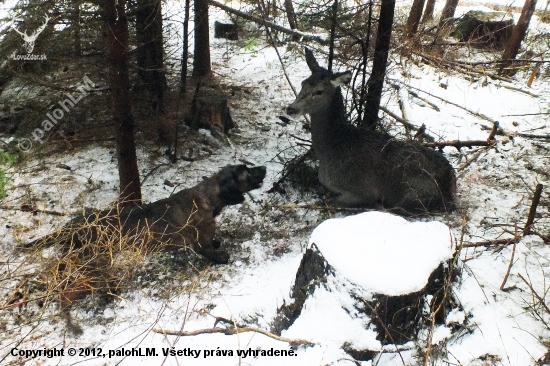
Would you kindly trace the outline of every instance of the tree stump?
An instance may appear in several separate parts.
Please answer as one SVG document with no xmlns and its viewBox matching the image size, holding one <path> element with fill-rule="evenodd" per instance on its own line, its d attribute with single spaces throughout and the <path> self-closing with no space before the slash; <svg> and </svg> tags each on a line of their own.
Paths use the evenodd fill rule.
<svg viewBox="0 0 550 366">
<path fill-rule="evenodd" d="M 395 253 L 394 238 L 387 232 L 399 230 L 408 225 L 404 219 L 377 212 L 356 215 L 355 224 L 369 227 L 359 233 L 352 233 L 355 229 L 349 226 L 340 226 L 340 231 L 332 225 L 330 230 L 325 230 L 327 221 L 353 221 L 352 217 L 328 220 L 315 229 L 311 238 L 312 243 L 303 256 L 290 292 L 291 301 L 284 304 L 277 309 L 277 314 L 271 324 L 271 332 L 279 335 L 284 331 L 303 331 L 302 325 L 313 318 L 334 326 L 332 318 L 340 321 L 358 323 L 363 330 L 354 329 L 355 336 L 338 336 L 344 351 L 358 360 L 367 361 L 373 359 L 384 345 L 404 345 L 411 341 L 417 342 L 422 331 L 432 326 L 432 317 L 436 325 L 444 324 L 450 311 L 457 306 L 449 288 L 459 275 L 459 271 L 452 264 L 451 250 L 448 255 L 436 255 L 437 259 L 424 262 L 415 258 L 426 257 L 425 252 L 432 247 L 436 253 L 445 246 L 445 230 L 441 228 L 441 223 L 427 223 L 424 232 L 434 239 L 435 246 L 421 248 L 419 244 L 427 238 L 414 235 L 403 234 L 400 238 L 418 237 L 413 240 L 401 240 L 402 248 L 407 245 L 420 252 L 412 256 Z M 355 250 L 354 236 L 368 245 L 367 251 Z M 419 233 L 417 223 L 412 223 L 411 232 Z M 375 241 L 383 253 L 382 257 L 377 253 Z M 395 225 L 383 226 L 387 221 L 393 221 Z M 409 261 L 408 265 L 401 266 L 402 260 Z M 353 344 L 356 339 L 361 339 L 362 344 Z M 314 342 L 315 333 L 308 339 Z M 416 283 L 411 288 L 406 282 Z M 408 281 L 411 276 L 418 279 Z M 298 329 L 292 327 L 296 323 Z M 417 276 L 419 270 L 422 274 Z"/>
<path fill-rule="evenodd" d="M 236 127 L 231 117 L 228 105 L 228 98 L 226 94 L 220 91 L 211 89 L 206 90 L 200 90 L 194 98 L 192 109 L 191 116 L 186 122 L 187 125 L 194 129 L 204 128 L 210 130 L 213 136 L 223 141 L 225 140 L 226 134 L 230 129 Z"/>
<path fill-rule="evenodd" d="M 513 18 L 507 12 L 494 12 L 470 11 L 462 17 L 458 19 L 452 35 L 457 38 L 462 42 L 468 42 L 473 45 L 480 47 L 503 48 L 511 36 L 514 24 Z"/>
<path fill-rule="evenodd" d="M 214 36 L 216 38 L 223 38 L 229 40 L 238 40 L 238 28 L 236 24 L 230 23 L 222 23 L 218 21 L 215 21 L 214 26 L 215 33 Z"/>
</svg>

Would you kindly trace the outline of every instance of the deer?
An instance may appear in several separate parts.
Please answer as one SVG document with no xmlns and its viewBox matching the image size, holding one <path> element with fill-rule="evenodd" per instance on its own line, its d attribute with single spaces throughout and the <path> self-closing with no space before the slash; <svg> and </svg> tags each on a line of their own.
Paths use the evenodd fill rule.
<svg viewBox="0 0 550 366">
<path fill-rule="evenodd" d="M 440 152 L 422 145 L 418 142 L 398 140 L 388 134 L 369 128 L 358 127 L 347 120 L 345 106 L 341 88 L 352 80 L 352 71 L 347 71 L 334 73 L 320 66 L 310 49 L 305 49 L 306 62 L 312 74 L 301 82 L 301 89 L 296 98 L 286 109 L 286 113 L 293 119 L 309 113 L 311 120 L 311 137 L 313 150 L 319 161 L 318 178 L 321 184 L 335 196 L 330 202 L 336 206 L 352 207 L 380 208 L 407 215 L 430 212 L 446 212 L 453 209 L 456 189 L 456 178 L 454 170 L 448 160 Z"/>
<path fill-rule="evenodd" d="M 12 22 L 11 28 L 15 30 L 19 35 L 21 35 L 25 43 L 25 48 L 28 54 L 30 54 L 34 51 L 35 42 L 38 37 L 46 27 L 50 18 L 49 18 L 47 14 L 45 16 L 45 21 L 43 25 L 41 26 L 30 35 L 27 34 L 27 31 L 23 32 L 19 31 L 15 26 L 15 19 L 13 19 L 13 24 Z"/>
</svg>

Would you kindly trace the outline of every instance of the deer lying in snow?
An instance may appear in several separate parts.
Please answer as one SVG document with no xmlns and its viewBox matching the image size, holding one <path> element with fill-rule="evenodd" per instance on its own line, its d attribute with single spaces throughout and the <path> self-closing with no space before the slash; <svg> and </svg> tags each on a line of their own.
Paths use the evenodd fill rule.
<svg viewBox="0 0 550 366">
<path fill-rule="evenodd" d="M 302 82 L 302 88 L 295 101 L 287 107 L 287 112 L 292 118 L 307 114 L 311 115 L 311 129 L 313 149 L 319 160 L 319 180 L 327 189 L 336 194 L 335 203 L 342 206 L 353 207 L 382 207 L 406 213 L 414 213 L 430 211 L 446 211 L 452 209 L 456 187 L 456 178 L 453 168 L 441 153 L 412 141 L 399 141 L 386 134 L 371 130 L 357 127 L 346 120 L 345 106 L 340 87 L 349 83 L 353 74 L 349 71 L 334 74 L 320 66 L 310 50 L 306 48 L 306 62 L 313 74 Z"/>
</svg>

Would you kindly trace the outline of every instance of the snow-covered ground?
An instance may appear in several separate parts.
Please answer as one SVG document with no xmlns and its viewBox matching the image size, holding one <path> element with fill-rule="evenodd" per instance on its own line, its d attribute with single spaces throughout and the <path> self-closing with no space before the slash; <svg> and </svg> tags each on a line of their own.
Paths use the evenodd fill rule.
<svg viewBox="0 0 550 366">
<path fill-rule="evenodd" d="M 389 79 L 403 87 L 401 94 L 410 121 L 418 126 L 425 123 L 430 134 L 445 140 L 486 140 L 491 122 L 432 95 L 499 121 L 505 134 L 497 135 L 496 147 L 444 148 L 445 155 L 458 172 L 458 209 L 453 213 L 411 223 L 386 213 L 371 212 L 354 216 L 301 207 L 317 203 L 318 197 L 289 188 L 287 195 L 265 193 L 281 175 L 282 161 L 298 154 L 296 137 L 310 138 L 298 120 L 283 126 L 277 117 L 295 97 L 285 79 L 275 50 L 259 41 L 252 51 L 244 49 L 242 44 L 211 39 L 214 74 L 234 93 L 229 106 L 240 131 L 231 138 L 231 146 L 209 147 L 214 152 L 203 160 L 160 166 L 166 159 L 155 154 L 155 146 L 140 146 L 138 155 L 142 177 L 153 171 L 144 183 L 143 194 L 147 202 L 166 197 L 175 189 L 164 185 L 165 180 L 175 183 L 178 189 L 192 186 L 224 165 L 247 161 L 268 167 L 263 189 L 252 191 L 244 204 L 227 208 L 218 219 L 222 239 L 232 255 L 229 265 L 198 268 L 173 277 L 172 271 L 136 279 L 142 288 L 121 294 L 99 312 L 89 306 L 74 306 L 73 317 L 85 330 L 78 338 L 67 332 L 55 304 L 37 310 L 33 320 L 18 316 L 19 309 L 4 310 L 0 317 L 0 364 L 58 364 L 113 365 L 117 364 L 182 365 L 417 365 L 429 346 L 433 347 L 429 365 L 535 365 L 548 351 L 550 312 L 545 302 L 550 285 L 550 248 L 537 234 L 524 237 L 514 246 L 462 247 L 457 265 L 463 272 L 451 290 L 458 303 L 443 325 L 421 330 L 417 341 L 399 346 L 399 350 L 381 346 L 367 318 L 353 309 L 353 301 L 336 280 L 320 287 L 309 297 L 299 318 L 281 336 L 310 341 L 316 345 L 289 349 L 289 344 L 256 332 L 186 336 L 167 335 L 152 330 L 193 331 L 215 327 L 216 317 L 268 330 L 280 306 L 291 301 L 290 292 L 302 255 L 312 240 L 341 275 L 356 286 L 394 295 L 422 287 L 431 270 L 454 254 L 451 249 L 480 241 L 509 237 L 523 229 L 536 183 L 548 185 L 549 139 L 520 137 L 516 134 L 550 135 L 547 122 L 550 103 L 549 77 L 535 79 L 532 88 L 526 88 L 522 73 L 513 84 L 483 76 L 472 81 L 462 75 L 394 57 Z M 32 201 L 43 210 L 74 213 L 85 207 L 105 208 L 116 199 L 118 189 L 116 160 L 111 147 L 96 146 L 51 156 L 36 156 L 24 166 L 11 170 L 11 188 L 1 206 L 18 206 Z M 1 290 L 6 300 L 20 280 L 20 266 L 32 267 L 24 255 L 13 251 L 14 245 L 47 234 L 70 218 L 52 215 L 0 209 L 0 264 L 7 275 L 0 276 Z M 295 87 L 310 74 L 300 51 L 282 46 L 278 50 Z M 14 350 L 65 349 L 64 357 L 27 359 L 9 354 Z M 535 222 L 535 232 L 549 235 L 548 193 L 544 191 Z M 342 348 L 344 341 L 356 348 L 380 352 L 373 361 L 354 361 Z M 398 100 L 387 92 L 383 104 L 400 116 Z M 156 350 L 157 356 L 123 356 L 135 348 Z M 212 8 L 211 21 L 226 15 Z M 237 354 L 247 350 L 263 350 L 265 354 Z M 396 273 L 401 274 L 403 281 L 389 282 Z M 163 354 L 172 350 L 180 352 L 177 357 Z M 270 350 L 287 352 L 283 356 L 270 354 Z M 77 349 L 77 355 L 68 356 L 70 348 Z M 413 90 L 422 100 L 405 91 Z"/>
</svg>

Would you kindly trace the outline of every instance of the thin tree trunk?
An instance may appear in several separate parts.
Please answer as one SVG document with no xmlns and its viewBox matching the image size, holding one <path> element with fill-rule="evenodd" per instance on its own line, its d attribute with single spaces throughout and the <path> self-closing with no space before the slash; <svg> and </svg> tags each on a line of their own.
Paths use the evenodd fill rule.
<svg viewBox="0 0 550 366">
<path fill-rule="evenodd" d="M 74 1 L 74 14 L 72 27 L 73 31 L 73 36 L 76 56 L 81 56 L 82 53 L 81 44 L 81 0 Z"/>
<path fill-rule="evenodd" d="M 374 129 L 378 120 L 378 112 L 380 105 L 381 97 L 386 70 L 394 15 L 396 0 L 381 0 L 381 6 L 380 15 L 376 42 L 371 75 L 367 83 L 367 91 L 365 109 L 365 117 L 363 125 Z"/>
<path fill-rule="evenodd" d="M 337 20 L 338 10 L 338 0 L 334 0 L 332 7 L 332 16 L 330 34 L 330 39 L 328 63 L 328 70 L 332 72 L 332 67 L 333 63 L 334 55 L 335 33 Z"/>
<path fill-rule="evenodd" d="M 194 0 L 195 24 L 195 44 L 194 51 L 193 74 L 192 73 L 193 78 L 203 78 L 211 76 L 211 64 L 209 42 L 209 28 L 208 5 L 208 0 Z"/>
<path fill-rule="evenodd" d="M 454 16 L 459 0 L 447 0 L 442 12 L 440 19 L 439 25 L 440 27 L 444 25 L 447 21 L 454 17 Z"/>
<path fill-rule="evenodd" d="M 286 13 L 290 28 L 293 30 L 299 29 L 297 28 L 296 17 L 294 7 L 292 1 L 293 0 L 284 0 L 284 4 Z"/>
<path fill-rule="evenodd" d="M 512 35 L 506 46 L 506 48 L 501 58 L 503 62 L 500 68 L 500 73 L 502 73 L 503 69 L 510 64 L 510 60 L 515 59 L 526 34 L 529 26 L 530 20 L 535 10 L 537 0 L 526 0 L 519 19 L 516 25 L 513 30 Z M 511 70 L 508 74 L 513 73 Z"/>
<path fill-rule="evenodd" d="M 161 0 L 137 0 L 136 25 L 136 31 L 137 45 L 136 54 L 137 58 L 138 74 L 146 89 L 152 98 L 152 109 L 157 112 L 162 112 L 164 104 L 164 92 L 166 88 L 166 80 L 163 60 L 164 52 L 163 45 Z"/>
<path fill-rule="evenodd" d="M 406 27 L 406 38 L 411 39 L 417 32 L 420 21 L 422 15 L 422 11 L 424 7 L 425 0 L 414 0 L 407 20 Z"/>
<path fill-rule="evenodd" d="M 115 136 L 120 184 L 119 189 L 120 204 L 124 206 L 136 205 L 141 203 L 141 191 L 134 136 L 134 120 L 132 115 L 129 94 L 128 47 L 128 23 L 125 12 L 126 0 L 106 0 L 104 12 L 107 40 L 107 57 L 109 64 L 109 84 L 112 97 L 112 108 L 115 126 Z"/>
<path fill-rule="evenodd" d="M 185 93 L 187 89 L 187 75 L 188 67 L 189 45 L 189 27 L 190 5 L 190 0 L 185 0 L 184 20 L 183 29 L 183 45 L 181 65 L 181 83 L 180 92 Z"/>
<path fill-rule="evenodd" d="M 422 22 L 426 22 L 432 20 L 433 20 L 433 16 L 435 7 L 436 0 L 427 0 L 427 1 L 423 16 L 422 17 Z"/>
</svg>

